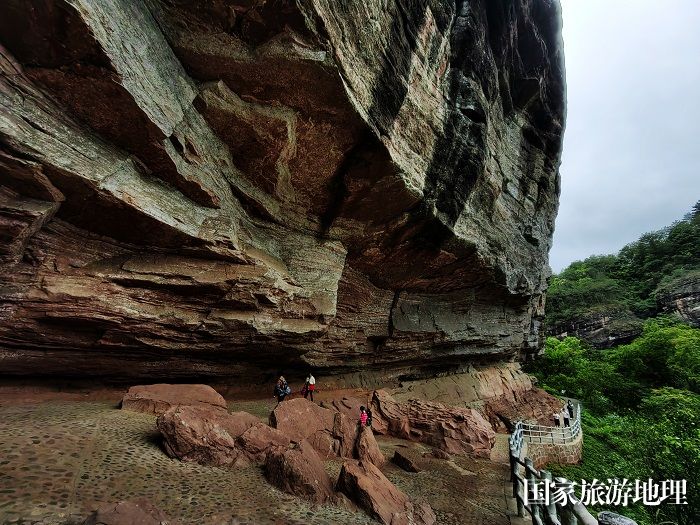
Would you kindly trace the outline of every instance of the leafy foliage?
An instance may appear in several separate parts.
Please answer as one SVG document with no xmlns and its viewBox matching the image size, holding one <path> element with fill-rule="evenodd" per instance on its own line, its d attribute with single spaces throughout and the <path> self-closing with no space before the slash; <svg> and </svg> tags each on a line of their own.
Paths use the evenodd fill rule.
<svg viewBox="0 0 700 525">
<path fill-rule="evenodd" d="M 564 389 L 567 395 L 581 400 L 585 408 L 582 422 L 585 436 L 583 462 L 576 466 L 555 466 L 552 471 L 573 480 L 605 480 L 609 478 L 648 479 L 687 479 L 687 505 L 680 506 L 667 504 L 656 507 L 645 507 L 640 504 L 615 510 L 634 519 L 641 525 L 655 525 L 665 522 L 692 525 L 700 524 L 700 329 L 696 329 L 669 318 L 655 318 L 645 322 L 642 335 L 629 344 L 606 350 L 592 350 L 576 338 L 567 338 L 561 341 L 554 338 L 547 338 L 544 355 L 528 366 L 544 388 L 557 394 Z"/>
<path fill-rule="evenodd" d="M 548 293 L 548 307 L 546 324 L 550 328 L 587 317 L 598 312 L 615 312 L 617 317 L 631 323 L 637 318 L 645 319 L 657 314 L 656 292 L 659 287 L 669 287 L 675 279 L 692 271 L 700 272 L 700 200 L 691 212 L 668 228 L 645 234 L 636 241 L 622 248 L 617 255 L 597 255 L 573 263 L 559 274 L 552 277 Z"/>
</svg>

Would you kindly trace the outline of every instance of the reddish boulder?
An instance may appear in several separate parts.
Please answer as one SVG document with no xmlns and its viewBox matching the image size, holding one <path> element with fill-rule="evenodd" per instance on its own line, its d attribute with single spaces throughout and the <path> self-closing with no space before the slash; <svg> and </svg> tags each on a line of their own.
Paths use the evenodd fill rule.
<svg viewBox="0 0 700 525">
<path fill-rule="evenodd" d="M 180 522 L 169 519 L 163 512 L 148 501 L 144 499 L 133 501 L 125 501 L 114 504 L 104 504 L 94 511 L 83 521 L 83 525 L 175 525 Z"/>
<path fill-rule="evenodd" d="M 439 403 L 413 399 L 403 403 L 396 402 L 384 389 L 373 392 L 372 407 L 375 427 L 380 433 L 384 433 L 404 439 L 426 443 L 451 454 L 463 454 L 470 453 L 487 458 L 495 442 L 495 432 L 487 420 L 476 409 L 452 407 Z"/>
<path fill-rule="evenodd" d="M 491 399 L 485 402 L 482 411 L 495 429 L 504 432 L 509 432 L 508 427 L 513 425 L 518 420 L 536 421 L 540 424 L 547 426 L 552 426 L 552 414 L 562 411 L 563 401 L 539 388 L 532 388 L 524 391 L 515 392 L 510 396 L 503 396 Z"/>
<path fill-rule="evenodd" d="M 375 466 L 380 467 L 384 464 L 386 460 L 379 447 L 371 428 L 367 427 L 360 427 L 361 429 L 357 438 L 354 457 L 360 460 L 368 461 L 374 464 Z"/>
<path fill-rule="evenodd" d="M 223 397 L 208 385 L 198 384 L 155 384 L 151 385 L 141 385 L 131 387 L 122 399 L 121 408 L 134 411 L 159 415 L 176 406 L 187 405 L 227 409 L 227 404 Z"/>
<path fill-rule="evenodd" d="M 348 461 L 343 464 L 336 488 L 371 516 L 386 525 L 401 525 L 405 524 L 430 525 L 436 523 L 436 518 L 431 508 L 426 504 L 414 505 L 405 494 L 390 482 L 375 465 L 366 461 Z"/>
<path fill-rule="evenodd" d="M 269 482 L 285 492 L 307 499 L 316 503 L 322 503 L 330 499 L 334 494 L 332 481 L 325 470 L 321 459 L 316 451 L 307 441 L 303 440 L 292 448 L 275 447 L 268 451 L 264 467 L 265 475 Z"/>
<path fill-rule="evenodd" d="M 270 446 L 289 445 L 289 439 L 278 431 L 266 426 L 254 416 L 245 412 L 229 413 L 219 408 L 200 406 L 181 406 L 171 408 L 157 419 L 157 428 L 162 433 L 166 452 L 171 456 L 187 461 L 214 466 L 244 466 L 264 459 L 265 453 Z"/>
<path fill-rule="evenodd" d="M 422 471 L 411 458 L 407 454 L 400 451 L 396 450 L 392 459 L 392 462 L 398 466 L 403 470 L 408 472 L 412 472 L 416 473 Z"/>
<path fill-rule="evenodd" d="M 322 457 L 351 457 L 354 452 L 359 430 L 357 422 L 336 411 L 321 407 L 310 401 L 303 398 L 287 400 L 277 406 L 270 416 L 270 425 L 283 433 L 296 443 L 306 439 Z"/>
<path fill-rule="evenodd" d="M 236 440 L 236 445 L 244 451 L 248 457 L 257 462 L 261 462 L 265 460 L 267 453 L 271 448 L 278 447 L 287 447 L 290 442 L 289 438 L 279 431 L 263 423 L 258 421 L 239 436 Z"/>
</svg>

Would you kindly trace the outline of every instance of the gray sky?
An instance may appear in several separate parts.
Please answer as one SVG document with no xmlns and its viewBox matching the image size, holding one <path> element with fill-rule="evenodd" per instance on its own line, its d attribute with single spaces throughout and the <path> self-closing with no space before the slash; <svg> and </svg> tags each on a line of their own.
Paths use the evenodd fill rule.
<svg viewBox="0 0 700 525">
<path fill-rule="evenodd" d="M 562 190 L 550 263 L 555 272 L 590 255 L 613 253 L 645 232 L 661 228 L 682 217 L 700 197 L 700 0 L 562 0 L 568 93 L 568 113 L 561 170 Z"/>
</svg>

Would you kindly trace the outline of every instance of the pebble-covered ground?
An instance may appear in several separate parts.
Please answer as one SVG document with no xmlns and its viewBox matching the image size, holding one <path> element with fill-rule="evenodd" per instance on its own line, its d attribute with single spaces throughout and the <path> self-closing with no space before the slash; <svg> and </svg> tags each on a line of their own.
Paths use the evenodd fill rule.
<svg viewBox="0 0 700 525">
<path fill-rule="evenodd" d="M 362 513 L 328 505 L 317 507 L 278 491 L 267 483 L 259 467 L 228 470 L 181 462 L 167 457 L 160 448 L 154 416 L 120 410 L 111 402 L 50 400 L 34 403 L 4 403 L 0 402 L 0 524 L 19 523 L 40 523 L 46 525 L 78 523 L 101 503 L 145 497 L 168 514 L 184 523 L 211 524 L 357 524 L 376 523 Z M 398 446 L 420 460 L 426 471 L 408 474 L 389 463 L 384 470 L 390 480 L 412 497 L 427 500 L 435 509 L 439 523 L 457 523 L 486 525 L 509 524 L 502 486 L 508 467 L 498 462 L 460 458 L 447 461 L 421 457 L 431 449 L 414 444 L 391 439 L 380 439 L 381 448 L 388 458 Z M 246 410 L 265 420 L 275 402 L 271 400 L 230 403 L 231 410 Z M 342 462 L 330 461 L 325 465 L 332 477 L 337 477 Z"/>
</svg>

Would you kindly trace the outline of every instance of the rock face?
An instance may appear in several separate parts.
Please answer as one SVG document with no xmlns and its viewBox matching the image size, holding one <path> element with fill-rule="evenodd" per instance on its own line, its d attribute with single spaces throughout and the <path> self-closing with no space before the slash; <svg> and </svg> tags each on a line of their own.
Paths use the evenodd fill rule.
<svg viewBox="0 0 700 525">
<path fill-rule="evenodd" d="M 226 410 L 227 404 L 223 397 L 208 385 L 194 384 L 187 385 L 183 384 L 174 385 L 168 384 L 156 384 L 152 385 L 142 385 L 130 387 L 121 402 L 121 408 L 129 410 L 159 415 L 178 405 L 195 406 L 202 406 Z"/>
<path fill-rule="evenodd" d="M 594 311 L 568 322 L 548 327 L 547 334 L 556 338 L 576 337 L 596 348 L 609 348 L 619 345 L 629 343 L 642 333 L 643 320 L 639 318 L 628 308 L 615 308 L 602 311 Z"/>
<path fill-rule="evenodd" d="M 294 366 L 336 373 L 360 370 L 448 371 L 469 362 L 502 359 L 538 350 L 551 241 L 559 190 L 558 169 L 564 120 L 564 76 L 559 5 L 556 0 L 500 2 L 428 0 L 372 2 L 218 0 L 204 4 L 193 0 L 7 0 L 0 3 L 0 353 L 4 374 L 134 377 L 251 377 L 251 373 Z"/>
<path fill-rule="evenodd" d="M 379 468 L 384 464 L 386 460 L 382 453 L 374 436 L 372 429 L 368 427 L 361 427 L 356 441 L 354 457 L 362 461 L 370 462 Z"/>
<path fill-rule="evenodd" d="M 267 455 L 265 462 L 265 476 L 272 484 L 284 491 L 310 500 L 316 503 L 322 503 L 330 499 L 334 494 L 333 483 L 325 470 L 321 459 L 314 449 L 307 441 L 303 440 L 290 449 L 279 447 L 271 449 Z"/>
<path fill-rule="evenodd" d="M 280 403 L 273 411 L 270 416 L 270 425 L 297 443 L 306 439 L 323 458 L 344 457 L 353 457 L 358 439 L 359 427 L 356 420 L 351 419 L 343 414 L 317 405 L 303 398 L 297 398 Z"/>
<path fill-rule="evenodd" d="M 657 289 L 656 293 L 657 303 L 660 311 L 667 314 L 673 314 L 695 327 L 700 327 L 700 272 L 690 272 L 685 276 Z"/>
<path fill-rule="evenodd" d="M 179 521 L 169 519 L 164 512 L 159 509 L 147 500 L 142 500 L 133 501 L 124 501 L 114 504 L 105 504 L 100 506 L 97 510 L 93 511 L 83 523 L 83 525 L 178 525 Z"/>
<path fill-rule="evenodd" d="M 169 455 L 184 461 L 189 461 L 212 466 L 225 466 L 229 467 L 246 466 L 254 462 L 262 462 L 270 448 L 276 446 L 286 447 L 290 442 L 289 438 L 280 432 L 260 422 L 257 417 L 245 412 L 229 413 L 221 409 L 202 406 L 178 406 L 172 408 L 160 416 L 157 421 L 157 427 L 164 439 L 164 448 Z"/>
<path fill-rule="evenodd" d="M 492 427 L 498 431 L 508 432 L 516 420 L 536 420 L 545 425 L 551 425 L 552 414 L 561 410 L 563 401 L 534 386 L 532 378 L 523 371 L 518 363 L 506 363 L 501 365 L 482 368 L 473 368 L 465 373 L 433 378 L 426 380 L 404 381 L 401 387 L 390 390 L 392 397 L 398 401 L 406 401 L 413 398 L 419 398 L 438 402 L 447 405 L 478 409 L 489 421 Z"/>
<path fill-rule="evenodd" d="M 425 443 L 451 454 L 465 454 L 469 453 L 484 457 L 488 457 L 495 442 L 495 433 L 488 421 L 476 409 L 451 407 L 439 403 L 413 399 L 401 404 L 382 389 L 374 392 L 372 403 L 376 431 L 404 439 Z"/>
<path fill-rule="evenodd" d="M 436 523 L 436 517 L 430 506 L 424 503 L 420 504 L 413 504 L 405 494 L 391 483 L 376 466 L 367 462 L 354 462 L 350 461 L 343 463 L 336 488 L 371 516 L 386 525 L 400 525 L 404 524 L 429 525 Z"/>
</svg>

